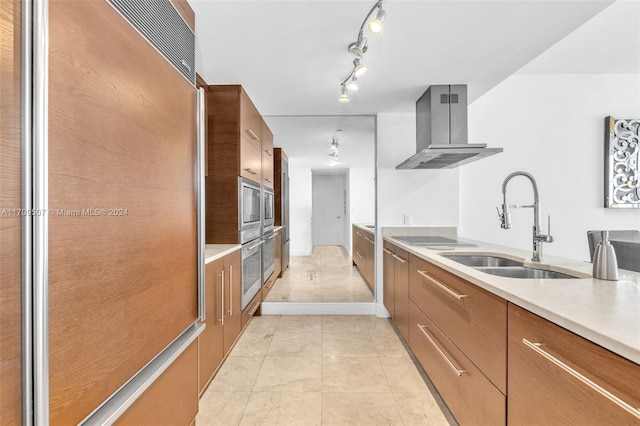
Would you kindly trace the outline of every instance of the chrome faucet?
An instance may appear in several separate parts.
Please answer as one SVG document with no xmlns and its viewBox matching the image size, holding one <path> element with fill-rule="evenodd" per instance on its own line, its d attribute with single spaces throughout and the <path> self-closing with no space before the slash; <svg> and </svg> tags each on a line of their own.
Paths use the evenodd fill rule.
<svg viewBox="0 0 640 426">
<path fill-rule="evenodd" d="M 548 235 L 541 234 L 541 228 L 539 214 L 539 200 L 537 184 L 533 176 L 527 172 L 521 171 L 517 171 L 508 175 L 505 179 L 502 185 L 503 202 L 502 207 L 502 212 L 497 208 L 499 217 L 501 221 L 501 229 L 510 229 L 512 226 L 509 208 L 534 208 L 533 249 L 532 262 L 542 262 L 542 242 L 552 243 L 554 240 L 550 233 L 550 215 L 548 218 Z M 507 185 L 510 180 L 517 176 L 523 176 L 529 179 L 533 187 L 534 199 L 533 205 L 511 205 L 507 204 L 506 191 Z"/>
</svg>

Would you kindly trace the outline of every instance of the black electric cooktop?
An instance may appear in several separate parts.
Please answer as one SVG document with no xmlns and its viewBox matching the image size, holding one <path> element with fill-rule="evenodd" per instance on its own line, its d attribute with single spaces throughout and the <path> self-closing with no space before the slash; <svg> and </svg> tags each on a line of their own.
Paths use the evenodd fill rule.
<svg viewBox="0 0 640 426">
<path fill-rule="evenodd" d="M 469 243 L 464 243 L 454 239 L 444 237 L 436 236 L 396 236 L 392 238 L 405 242 L 412 245 L 423 246 L 445 246 L 468 247 L 476 247 L 477 245 Z"/>
</svg>

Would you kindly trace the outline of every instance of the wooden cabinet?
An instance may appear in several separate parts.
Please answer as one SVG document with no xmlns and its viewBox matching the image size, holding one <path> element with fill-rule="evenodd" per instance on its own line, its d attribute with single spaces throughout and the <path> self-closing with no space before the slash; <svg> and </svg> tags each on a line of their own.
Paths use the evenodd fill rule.
<svg viewBox="0 0 640 426">
<path fill-rule="evenodd" d="M 260 315 L 261 305 L 263 298 L 263 292 L 259 291 L 254 297 L 247 305 L 242 312 L 242 316 L 241 325 L 243 330 L 248 324 L 254 315 Z"/>
<path fill-rule="evenodd" d="M 240 176 L 258 184 L 273 187 L 273 137 L 256 108 L 243 88 L 239 85 L 208 85 L 206 93 L 207 135 L 207 164 L 208 172 L 206 180 L 206 243 L 234 244 L 239 242 L 239 218 L 238 181 Z M 263 131 L 266 135 L 265 147 L 272 156 L 267 156 L 263 149 Z"/>
<path fill-rule="evenodd" d="M 507 302 L 500 298 L 416 256 L 409 254 L 409 344 L 460 424 L 506 424 L 506 364 Z"/>
<path fill-rule="evenodd" d="M 523 424 L 542 425 L 554 424 L 597 425 L 640 425 L 640 366 L 578 336 L 573 333 L 519 307 L 509 303 L 508 312 L 508 348 L 509 352 L 508 371 L 508 421 L 515 425 Z"/>
<path fill-rule="evenodd" d="M 240 156 L 240 176 L 260 184 L 262 180 L 262 157 L 260 153 L 260 149 L 253 144 L 245 137 L 241 137 Z"/>
<path fill-rule="evenodd" d="M 257 148 L 261 150 L 262 140 L 262 119 L 258 111 L 249 97 L 244 90 L 241 89 L 240 96 L 240 111 L 239 130 L 240 136 L 244 137 Z M 226 86 L 218 86 L 222 88 Z"/>
<path fill-rule="evenodd" d="M 242 326 L 241 295 L 241 251 L 238 250 L 205 265 L 206 327 L 198 338 L 198 361 L 199 367 L 198 388 L 199 394 L 203 392 L 220 365 L 235 343 L 241 332 Z"/>
<path fill-rule="evenodd" d="M 23 303 L 22 284 L 22 218 L 20 214 L 9 215 L 1 214 L 0 219 L 0 420 L 0 425 L 18 425 L 22 423 L 22 307 Z M 0 6 L 0 92 L 0 208 L 17 211 L 25 207 L 21 201 L 21 139 L 22 135 L 21 118 L 21 16 L 22 1 L 1 1 Z"/>
<path fill-rule="evenodd" d="M 119 426 L 132 426 L 147 425 L 162 426 L 189 425 L 194 422 L 198 409 L 198 344 L 194 341 L 150 386 L 118 419 L 115 424 Z"/>
<path fill-rule="evenodd" d="M 275 232 L 274 237 L 274 271 L 272 275 L 267 279 L 262 289 L 262 297 L 264 301 L 268 294 L 273 287 L 278 277 L 280 277 L 282 270 L 282 230 L 280 229 Z"/>
<path fill-rule="evenodd" d="M 366 231 L 359 227 L 352 225 L 352 258 L 353 262 L 361 272 L 365 282 L 372 292 L 374 291 L 375 279 L 375 237 L 372 231 Z"/>
<path fill-rule="evenodd" d="M 242 286 L 241 277 L 242 270 L 241 259 L 241 251 L 238 250 L 224 257 L 223 284 L 224 288 L 223 293 L 224 319 L 224 351 L 226 355 L 229 352 L 235 343 L 240 334 L 242 327 L 242 322 L 241 318 L 242 314 L 241 303 Z"/>
<path fill-rule="evenodd" d="M 506 347 L 507 325 L 507 302 L 500 298 L 414 255 L 410 255 L 409 297 L 478 367 L 494 384 L 502 393 L 506 395 Z"/>
<path fill-rule="evenodd" d="M 441 330 L 417 305 L 410 300 L 409 305 L 409 343 L 416 356 L 452 412 L 459 424 L 466 425 L 504 425 L 506 421 L 506 396 L 498 390 L 462 351 Z M 529 424 L 529 422 L 523 422 L 519 424 Z"/>
<path fill-rule="evenodd" d="M 401 334 L 407 341 L 409 336 L 408 334 L 409 320 L 408 312 L 409 304 L 409 281 L 408 274 L 409 268 L 408 257 L 408 253 L 404 250 L 385 240 L 383 250 L 383 296 L 384 304 Z"/>
<path fill-rule="evenodd" d="M 205 265 L 205 285 L 206 327 L 198 337 L 199 384 L 198 387 L 199 395 L 203 392 L 219 365 L 221 364 L 225 354 L 224 352 L 223 315 L 224 310 L 222 294 L 222 289 L 223 285 L 222 278 L 224 267 L 224 259 L 220 258 Z"/>
<path fill-rule="evenodd" d="M 267 187 L 274 189 L 274 158 L 273 135 L 266 123 L 263 120 L 262 125 L 262 133 L 263 137 L 262 144 L 262 184 Z"/>
</svg>

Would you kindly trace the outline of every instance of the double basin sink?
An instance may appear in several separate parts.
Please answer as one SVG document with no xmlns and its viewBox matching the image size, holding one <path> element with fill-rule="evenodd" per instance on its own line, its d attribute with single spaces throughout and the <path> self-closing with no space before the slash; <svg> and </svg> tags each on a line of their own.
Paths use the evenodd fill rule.
<svg viewBox="0 0 640 426">
<path fill-rule="evenodd" d="M 492 275 L 511 278 L 530 279 L 574 279 L 578 277 L 551 270 L 547 270 L 525 267 L 522 262 L 516 261 L 511 259 L 489 255 L 473 255 L 451 254 L 442 254 L 441 256 L 482 272 Z"/>
</svg>

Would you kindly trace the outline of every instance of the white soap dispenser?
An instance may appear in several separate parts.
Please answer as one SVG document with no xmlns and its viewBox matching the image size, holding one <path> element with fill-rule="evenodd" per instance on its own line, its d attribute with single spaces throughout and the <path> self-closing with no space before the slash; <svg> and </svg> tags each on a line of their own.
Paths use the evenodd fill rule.
<svg viewBox="0 0 640 426">
<path fill-rule="evenodd" d="M 596 247 L 593 260 L 593 278 L 616 281 L 618 280 L 618 268 L 615 250 L 608 240 L 608 231 L 601 231 L 601 240 Z"/>
</svg>

